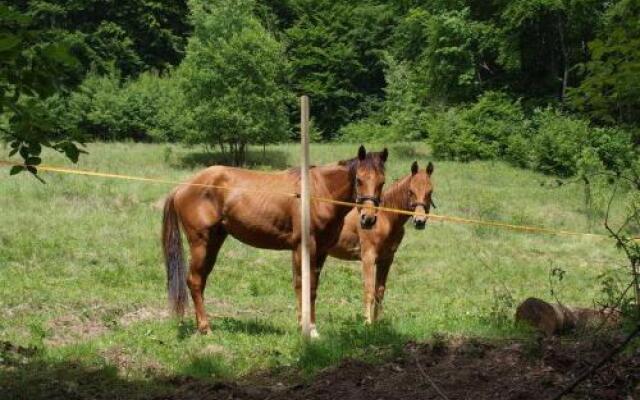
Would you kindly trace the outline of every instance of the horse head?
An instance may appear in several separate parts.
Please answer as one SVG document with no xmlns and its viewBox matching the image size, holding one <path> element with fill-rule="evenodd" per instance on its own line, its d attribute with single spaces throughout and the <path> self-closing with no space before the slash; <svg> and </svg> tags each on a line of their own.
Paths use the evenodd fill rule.
<svg viewBox="0 0 640 400">
<path fill-rule="evenodd" d="M 412 219 L 415 229 L 424 229 L 426 225 L 431 206 L 436 207 L 432 199 L 433 189 L 431 178 L 434 168 L 433 164 L 429 162 L 425 170 L 421 172 L 416 160 L 411 167 L 411 176 L 409 186 L 409 206 L 413 209 L 416 214 Z"/>
<path fill-rule="evenodd" d="M 379 207 L 383 186 L 385 182 L 385 173 L 384 166 L 388 156 L 388 152 L 385 147 L 382 152 L 373 152 L 367 153 L 365 147 L 361 145 L 358 152 L 358 156 L 355 160 L 354 171 L 354 178 L 355 182 L 354 191 L 357 207 L 360 217 L 360 224 L 363 229 L 370 229 L 375 225 L 377 218 L 377 209 L 371 207 Z"/>
</svg>

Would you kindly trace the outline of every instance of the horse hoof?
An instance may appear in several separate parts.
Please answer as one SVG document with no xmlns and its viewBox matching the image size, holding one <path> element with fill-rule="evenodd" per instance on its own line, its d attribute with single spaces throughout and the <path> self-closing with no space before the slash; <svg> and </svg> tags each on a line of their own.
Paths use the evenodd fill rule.
<svg viewBox="0 0 640 400">
<path fill-rule="evenodd" d="M 211 329 L 208 327 L 204 328 L 199 328 L 198 331 L 201 335 L 206 336 L 210 334 L 211 333 Z"/>
</svg>

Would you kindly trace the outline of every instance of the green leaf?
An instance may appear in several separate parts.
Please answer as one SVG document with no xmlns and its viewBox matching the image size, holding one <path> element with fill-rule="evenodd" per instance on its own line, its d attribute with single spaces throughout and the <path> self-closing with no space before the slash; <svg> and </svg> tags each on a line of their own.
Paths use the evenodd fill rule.
<svg viewBox="0 0 640 400">
<path fill-rule="evenodd" d="M 80 151 L 73 143 L 69 142 L 65 143 L 61 146 L 61 147 L 68 158 L 75 163 L 77 162 L 79 157 Z"/>
<path fill-rule="evenodd" d="M 36 155 L 36 156 L 40 154 L 42 149 L 41 145 L 39 143 L 31 142 L 33 143 L 29 143 L 29 152 L 34 155 Z"/>
<path fill-rule="evenodd" d="M 16 165 L 17 166 L 13 166 L 10 171 L 10 175 L 15 175 L 25 170 L 25 168 L 24 166 Z"/>
<path fill-rule="evenodd" d="M 39 157 L 30 157 L 25 160 L 25 164 L 32 166 L 39 165 L 41 162 L 41 158 Z"/>
<path fill-rule="evenodd" d="M 0 52 L 5 52 L 12 49 L 21 43 L 21 38 L 15 35 L 11 34 L 0 34 Z"/>
</svg>

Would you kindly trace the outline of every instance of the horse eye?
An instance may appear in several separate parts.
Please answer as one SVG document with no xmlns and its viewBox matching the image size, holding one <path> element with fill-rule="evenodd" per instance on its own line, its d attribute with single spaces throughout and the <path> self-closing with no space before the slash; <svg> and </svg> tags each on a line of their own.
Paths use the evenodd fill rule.
<svg viewBox="0 0 640 400">
<path fill-rule="evenodd" d="M 356 181 L 357 185 L 362 185 L 362 180 L 359 178 L 357 178 Z"/>
</svg>

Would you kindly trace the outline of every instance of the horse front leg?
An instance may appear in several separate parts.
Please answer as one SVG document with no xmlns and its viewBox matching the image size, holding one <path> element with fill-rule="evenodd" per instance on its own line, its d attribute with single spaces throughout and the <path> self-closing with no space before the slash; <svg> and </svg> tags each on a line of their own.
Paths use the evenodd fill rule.
<svg viewBox="0 0 640 400">
<path fill-rule="evenodd" d="M 373 320 L 376 321 L 380 318 L 383 310 L 383 301 L 386 287 L 386 283 L 390 267 L 393 261 L 393 255 L 389 258 L 382 259 L 377 262 L 376 271 L 375 303 L 374 310 Z"/>
<path fill-rule="evenodd" d="M 364 315 L 366 324 L 372 324 L 375 316 L 375 294 L 376 272 L 376 252 L 369 249 L 362 252 L 362 274 L 364 294 Z"/>
<path fill-rule="evenodd" d="M 317 291 L 319 284 L 321 271 L 326 260 L 328 253 L 322 253 L 320 254 L 316 254 L 316 256 L 311 258 L 311 302 L 311 330 L 310 335 L 313 339 L 319 337 L 316 325 L 316 306 L 315 306 L 317 295 Z"/>
</svg>

